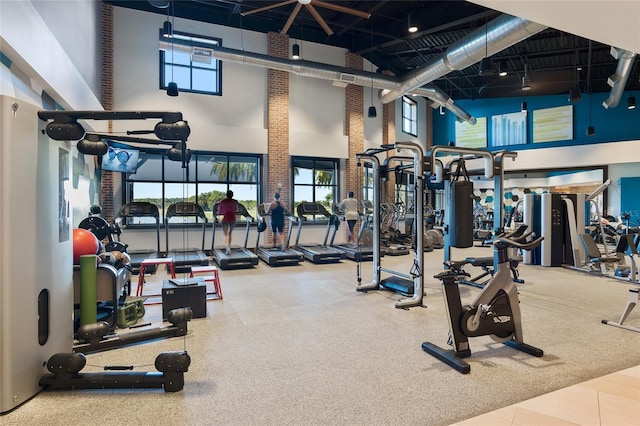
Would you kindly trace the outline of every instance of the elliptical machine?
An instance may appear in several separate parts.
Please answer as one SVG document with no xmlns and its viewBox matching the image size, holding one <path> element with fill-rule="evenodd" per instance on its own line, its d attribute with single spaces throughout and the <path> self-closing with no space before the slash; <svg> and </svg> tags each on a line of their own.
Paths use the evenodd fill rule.
<svg viewBox="0 0 640 426">
<path fill-rule="evenodd" d="M 467 306 L 462 306 L 457 279 L 459 273 L 452 268 L 434 276 L 442 281 L 446 308 L 450 326 L 449 337 L 449 344 L 453 346 L 453 351 L 443 349 L 430 342 L 421 343 L 423 350 L 464 374 L 470 373 L 470 365 L 461 358 L 471 357 L 468 338 L 489 335 L 495 340 L 513 348 L 537 357 L 543 356 L 543 350 L 524 343 L 517 287 L 511 277 L 509 254 L 509 248 L 532 250 L 540 244 L 545 237 L 540 237 L 525 244 L 510 239 L 514 233 L 500 236 L 493 240 L 494 265 L 496 265 L 496 272 L 473 302 Z M 520 241 L 534 233 L 530 232 L 520 237 Z"/>
</svg>

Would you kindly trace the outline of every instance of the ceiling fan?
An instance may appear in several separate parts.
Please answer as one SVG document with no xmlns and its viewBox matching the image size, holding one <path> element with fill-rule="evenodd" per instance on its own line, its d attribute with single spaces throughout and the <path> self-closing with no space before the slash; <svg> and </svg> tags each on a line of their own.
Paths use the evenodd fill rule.
<svg viewBox="0 0 640 426">
<path fill-rule="evenodd" d="M 369 13 L 319 0 L 286 0 L 281 2 L 242 13 L 241 14 L 242 16 L 246 16 L 265 11 L 290 4 L 296 3 L 294 8 L 281 31 L 281 34 L 286 34 L 290 28 L 294 20 L 300 11 L 303 5 L 328 35 L 332 35 L 333 31 L 332 30 L 318 12 L 315 7 L 316 6 L 340 12 L 349 14 L 367 19 L 371 16 Z"/>
</svg>

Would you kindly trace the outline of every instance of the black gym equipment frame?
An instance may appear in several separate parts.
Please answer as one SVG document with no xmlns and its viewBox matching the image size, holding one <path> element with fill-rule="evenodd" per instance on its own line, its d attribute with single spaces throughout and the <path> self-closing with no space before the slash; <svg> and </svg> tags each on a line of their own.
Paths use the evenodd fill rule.
<svg viewBox="0 0 640 426">
<path fill-rule="evenodd" d="M 293 229 L 293 225 L 298 219 L 290 213 L 285 211 L 284 218 L 290 221 L 288 226 L 286 241 L 284 246 L 262 247 L 259 244 L 260 236 L 262 232 L 258 230 L 256 239 L 255 254 L 269 266 L 292 266 L 297 265 L 305 259 L 301 252 L 289 247 L 291 235 Z M 271 213 L 267 214 L 267 207 L 270 203 L 262 203 L 257 205 L 259 220 L 264 220 Z"/>
<path fill-rule="evenodd" d="M 126 221 L 131 218 L 138 218 L 142 217 L 153 218 L 155 222 L 156 236 L 156 247 L 155 251 L 150 249 L 128 249 L 127 252 L 131 259 L 131 267 L 134 273 L 138 273 L 142 261 L 149 258 L 161 258 L 160 237 L 160 215 L 158 207 L 154 204 L 147 202 L 136 201 L 125 204 L 121 207 L 113 222 L 120 228 L 119 222 L 123 220 Z M 150 273 L 155 273 L 156 269 L 156 265 L 151 264 L 145 266 L 145 272 Z"/>
<path fill-rule="evenodd" d="M 446 350 L 430 342 L 422 342 L 423 350 L 463 374 L 470 373 L 470 365 L 462 359 L 472 356 L 469 346 L 469 337 L 489 336 L 515 349 L 537 357 L 543 357 L 543 350 L 525 343 L 523 339 L 520 309 L 517 289 L 510 277 L 508 250 L 511 247 L 530 251 L 541 243 L 543 236 L 526 243 L 520 243 L 510 239 L 507 235 L 496 238 L 493 242 L 494 262 L 497 268 L 496 273 L 471 304 L 463 307 L 459 287 L 457 282 L 458 272 L 454 270 L 446 270 L 435 276 L 442 281 L 445 304 L 450 329 L 449 336 L 453 350 Z M 533 234 L 527 233 L 523 239 Z"/>
<path fill-rule="evenodd" d="M 182 112 L 156 111 L 55 111 L 39 110 L 38 117 L 45 121 L 52 120 L 46 125 L 45 132 L 52 139 L 60 141 L 78 141 L 77 148 L 79 152 L 89 155 L 104 155 L 108 149 L 108 140 L 137 143 L 145 145 L 168 145 L 172 147 L 165 152 L 170 160 L 181 162 L 182 167 L 187 170 L 186 175 L 188 180 L 188 165 L 191 155 L 186 142 L 190 133 L 190 128 L 187 122 L 183 120 Z M 148 139 L 111 134 L 87 133 L 82 125 L 77 122 L 81 120 L 134 120 L 161 119 L 152 130 L 140 130 L 126 131 L 129 135 L 152 134 L 158 139 Z"/>
<path fill-rule="evenodd" d="M 155 366 L 158 372 L 121 372 L 117 371 L 109 372 L 81 373 L 82 368 L 86 365 L 86 357 L 81 353 L 57 353 L 50 357 L 47 363 L 47 368 L 50 373 L 40 378 L 39 385 L 46 389 L 52 390 L 71 389 L 110 389 L 133 388 L 162 388 L 167 392 L 176 392 L 182 390 L 184 386 L 184 375 L 190 365 L 190 357 L 186 351 L 178 352 L 162 352 L 155 358 Z M 104 370 L 133 370 L 133 366 L 105 366 Z"/>
<path fill-rule="evenodd" d="M 371 261 L 373 260 L 373 247 L 369 245 L 362 245 L 360 242 L 366 219 L 362 213 L 358 212 L 360 217 L 361 225 L 357 235 L 356 242 L 354 245 L 348 244 L 336 244 L 334 243 L 337 232 L 339 228 L 339 223 L 344 220 L 346 223 L 345 213 L 339 209 L 337 205 L 333 203 L 332 208 L 332 212 L 339 218 L 338 223 L 334 228 L 330 238 L 330 246 L 342 251 L 345 253 L 345 257 L 356 262 Z M 381 253 L 381 257 L 385 254 Z"/>
<path fill-rule="evenodd" d="M 182 273 L 190 271 L 191 266 L 205 266 L 209 265 L 209 260 L 204 250 L 206 227 L 208 219 L 201 205 L 191 202 L 178 202 L 168 207 L 165 216 L 165 239 L 167 250 L 167 258 L 173 258 L 176 272 Z M 170 219 L 174 217 L 193 217 L 202 221 L 202 239 L 200 248 L 195 248 L 169 249 L 169 237 Z"/>
<path fill-rule="evenodd" d="M 252 268 L 258 265 L 259 261 L 258 256 L 247 248 L 249 233 L 249 228 L 254 219 L 243 204 L 236 202 L 236 217 L 241 216 L 245 218 L 245 234 L 244 245 L 241 247 L 230 247 L 230 254 L 226 254 L 225 250 L 221 248 L 215 248 L 216 225 L 219 221 L 217 220 L 218 212 L 218 202 L 213 206 L 214 218 L 212 225 L 212 231 L 211 252 L 212 260 L 223 270 Z"/>
<path fill-rule="evenodd" d="M 158 327 L 125 333 L 109 335 L 109 324 L 105 322 L 100 322 L 81 326 L 77 332 L 77 336 L 80 342 L 74 345 L 73 350 L 74 353 L 91 353 L 104 351 L 146 341 L 159 339 L 185 336 L 187 333 L 187 322 L 193 318 L 193 311 L 188 307 L 171 310 L 167 315 L 167 321 L 172 325 L 168 326 Z"/>
<path fill-rule="evenodd" d="M 294 248 L 303 253 L 305 259 L 317 264 L 322 263 L 335 263 L 339 262 L 346 257 L 345 252 L 337 248 L 327 245 L 331 227 L 335 226 L 338 220 L 337 216 L 330 214 L 323 205 L 316 202 L 303 202 L 297 205 L 296 210 L 298 218 L 298 226 Z M 325 216 L 328 221 L 324 239 L 322 244 L 310 244 L 300 245 L 299 243 L 301 232 L 303 222 L 307 222 L 307 216 Z"/>
</svg>

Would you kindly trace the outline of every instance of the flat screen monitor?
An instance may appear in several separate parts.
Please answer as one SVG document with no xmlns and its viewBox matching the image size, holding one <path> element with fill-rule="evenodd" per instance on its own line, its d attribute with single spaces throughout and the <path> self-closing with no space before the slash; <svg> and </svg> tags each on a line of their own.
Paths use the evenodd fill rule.
<svg viewBox="0 0 640 426">
<path fill-rule="evenodd" d="M 101 169 L 110 171 L 128 173 L 134 173 L 137 171 L 139 156 L 139 150 L 119 148 L 109 146 L 108 151 L 102 158 Z"/>
</svg>

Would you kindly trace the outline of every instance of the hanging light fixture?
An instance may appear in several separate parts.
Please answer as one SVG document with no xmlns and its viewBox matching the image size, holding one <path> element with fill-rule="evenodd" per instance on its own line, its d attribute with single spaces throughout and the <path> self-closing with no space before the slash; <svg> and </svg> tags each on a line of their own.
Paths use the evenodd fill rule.
<svg viewBox="0 0 640 426">
<path fill-rule="evenodd" d="M 372 76 L 371 95 L 371 105 L 368 109 L 368 116 L 369 118 L 373 118 L 377 117 L 377 112 L 376 108 L 373 104 L 373 94 L 374 90 L 373 85 L 373 76 Z"/>
<path fill-rule="evenodd" d="M 592 94 L 589 88 L 589 125 L 587 129 L 586 134 L 588 136 L 592 136 L 596 134 L 595 128 L 592 124 Z"/>
<path fill-rule="evenodd" d="M 589 95 L 589 125 L 586 132 L 586 136 L 592 136 L 596 134 L 595 128 L 592 124 L 592 102 L 591 79 L 591 64 L 592 46 L 592 42 L 593 41 L 589 40 L 588 62 L 587 81 L 587 91 Z"/>
<path fill-rule="evenodd" d="M 631 96 L 628 98 L 627 105 L 627 109 L 630 110 L 634 110 L 636 107 L 636 100 L 635 96 Z"/>
<path fill-rule="evenodd" d="M 374 92 L 373 83 L 374 79 L 373 74 L 373 64 L 371 64 L 371 105 L 368 109 L 368 115 L 367 113 L 368 118 L 373 118 L 377 117 L 377 112 L 376 108 L 373 104 L 373 90 Z M 371 44 L 373 47 L 373 27 L 371 27 Z"/>
<path fill-rule="evenodd" d="M 411 11 L 408 15 L 408 32 L 410 33 L 414 33 L 418 31 L 418 28 L 416 23 L 412 16 L 412 15 Z"/>
<path fill-rule="evenodd" d="M 577 102 L 581 100 L 581 93 L 579 85 L 580 81 L 580 76 L 579 71 L 580 73 L 581 68 L 577 66 L 578 60 L 578 54 L 576 51 L 576 60 L 575 58 L 576 66 L 576 85 L 572 86 L 569 92 L 568 101 L 569 103 Z"/>
<path fill-rule="evenodd" d="M 479 72 L 479 75 L 484 76 L 490 76 L 494 74 L 493 66 L 492 62 L 490 58 L 488 58 L 488 23 L 485 23 L 485 57 L 481 60 Z"/>
<path fill-rule="evenodd" d="M 168 18 L 167 19 L 163 25 L 163 33 L 165 37 L 169 38 L 173 37 L 173 32 L 172 25 Z"/>
<path fill-rule="evenodd" d="M 167 85 L 166 92 L 168 96 L 175 97 L 179 95 L 178 85 L 174 80 L 174 54 L 173 31 L 173 25 L 169 18 L 169 10 L 171 10 L 171 20 L 174 21 L 173 6 L 173 1 L 170 4 L 171 7 L 167 9 L 168 17 L 163 26 L 163 29 L 167 37 L 171 38 L 171 81 Z"/>
<path fill-rule="evenodd" d="M 573 86 L 572 86 L 569 92 L 568 101 L 572 103 L 577 102 L 581 100 L 581 92 L 578 85 L 577 84 Z"/>
<path fill-rule="evenodd" d="M 531 90 L 531 81 L 530 77 L 528 73 L 528 64 L 525 64 L 524 69 L 524 75 L 522 78 L 522 85 L 521 90 L 526 91 Z"/>
<path fill-rule="evenodd" d="M 441 115 L 445 115 L 445 107 L 442 105 L 440 105 L 439 108 L 439 114 Z"/>
<path fill-rule="evenodd" d="M 528 107 L 527 102 L 522 102 L 521 105 L 521 110 L 522 112 L 526 112 L 528 111 Z"/>
<path fill-rule="evenodd" d="M 500 61 L 498 67 L 498 72 L 499 76 L 503 77 L 508 75 L 508 69 L 507 62 L 505 61 Z"/>
<path fill-rule="evenodd" d="M 298 43 L 294 43 L 292 47 L 292 59 L 296 60 L 300 59 L 300 46 Z"/>
</svg>

